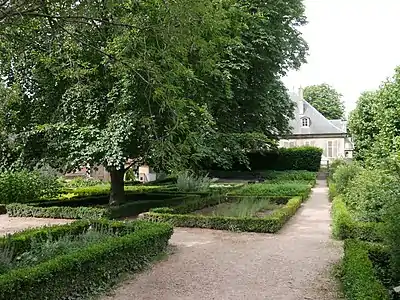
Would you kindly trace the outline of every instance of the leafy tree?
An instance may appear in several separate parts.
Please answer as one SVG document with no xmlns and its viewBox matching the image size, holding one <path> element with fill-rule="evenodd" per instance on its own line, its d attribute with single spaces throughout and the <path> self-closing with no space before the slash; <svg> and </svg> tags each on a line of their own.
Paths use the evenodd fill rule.
<svg viewBox="0 0 400 300">
<path fill-rule="evenodd" d="M 365 160 L 368 156 L 371 149 L 375 141 L 377 133 L 379 132 L 379 128 L 377 126 L 377 115 L 378 91 L 369 91 L 361 94 L 361 95 L 357 102 L 356 108 L 351 112 L 348 124 L 348 128 L 355 144 L 355 158 L 359 160 Z"/>
<path fill-rule="evenodd" d="M 340 119 L 344 118 L 344 105 L 341 99 L 342 95 L 336 91 L 333 87 L 325 83 L 322 84 L 309 86 L 304 89 L 304 99 L 307 101 L 323 115 L 330 120 L 336 119 Z"/>
<path fill-rule="evenodd" d="M 31 168 L 45 164 L 68 172 L 84 165 L 104 165 L 111 174 L 111 204 L 124 201 L 123 180 L 126 160 L 133 159 L 134 165 L 150 161 L 155 168 L 161 170 L 190 166 L 216 150 L 221 151 L 221 163 L 226 164 L 234 154 L 242 154 L 246 148 L 273 144 L 279 134 L 288 131 L 288 120 L 292 113 L 292 105 L 279 78 L 291 68 L 298 68 L 304 60 L 308 48 L 296 27 L 305 23 L 304 8 L 300 0 L 293 0 L 290 4 L 255 2 L 250 5 L 238 0 L 215 1 L 211 0 L 188 1 L 141 0 L 27 1 L 21 0 L 17 2 L 7 1 L 0 3 L 0 78 L 6 78 L 0 120 L 4 143 L 1 147 L 15 149 L 11 159 L 1 158 L 2 165 L 17 168 L 23 166 Z M 225 148 L 228 139 L 232 143 Z"/>
</svg>

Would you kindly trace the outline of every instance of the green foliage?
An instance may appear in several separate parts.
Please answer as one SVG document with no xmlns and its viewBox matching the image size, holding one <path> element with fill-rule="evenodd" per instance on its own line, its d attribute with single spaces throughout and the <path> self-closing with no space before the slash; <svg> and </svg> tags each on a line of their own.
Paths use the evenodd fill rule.
<svg viewBox="0 0 400 300">
<path fill-rule="evenodd" d="M 385 240 L 390 249 L 390 264 L 393 278 L 396 283 L 400 282 L 400 203 L 398 200 L 390 209 L 386 219 L 385 234 Z"/>
<path fill-rule="evenodd" d="M 268 184 L 270 183 L 254 184 L 249 184 L 242 187 L 228 194 L 230 195 L 245 196 L 296 196 L 300 195 L 309 194 L 311 190 L 311 186 L 306 184 L 302 184 L 296 183 L 289 182 L 285 183 L 276 183 Z"/>
<path fill-rule="evenodd" d="M 355 220 L 347 208 L 341 197 L 337 197 L 333 200 L 332 207 L 332 234 L 335 238 L 340 240 L 351 239 L 357 239 L 374 242 L 378 242 L 383 240 L 384 228 L 384 223 L 367 222 L 363 222 Z"/>
<path fill-rule="evenodd" d="M 273 146 L 278 137 L 289 130 L 289 121 L 293 113 L 293 105 L 280 78 L 291 69 L 298 69 L 305 60 L 308 48 L 298 28 L 306 23 L 302 0 L 294 0 L 289 3 L 261 2 L 249 3 L 237 0 L 162 1 L 158 0 L 140 1 L 100 0 L 75 2 L 55 0 L 42 5 L 33 5 L 28 1 L 16 4 L 8 1 L 1 5 L 0 14 L 0 77 L 6 82 L 1 87 L 0 121 L 1 135 L 0 164 L 5 167 L 33 166 L 46 164 L 64 171 L 73 170 L 84 165 L 103 165 L 112 173 L 121 173 L 125 162 L 131 158 L 139 159 L 137 163 L 149 162 L 157 170 L 181 169 L 194 165 L 206 157 L 222 159 L 216 162 L 227 166 L 229 158 L 243 154 L 242 139 L 249 146 L 260 145 L 260 139 L 264 141 L 264 147 Z M 224 140 L 232 141 L 226 152 L 221 152 Z M 119 194 L 116 201 L 123 200 L 123 193 Z"/>
<path fill-rule="evenodd" d="M 109 184 L 100 180 L 89 178 L 76 177 L 76 178 L 66 181 L 64 185 L 67 188 L 78 188 L 85 187 L 100 186 L 104 184 Z"/>
<path fill-rule="evenodd" d="M 338 119 L 344 118 L 344 114 L 345 110 L 343 101 L 341 100 L 342 96 L 341 94 L 337 92 L 334 88 L 324 82 L 323 84 L 317 85 L 309 86 L 304 89 L 304 99 L 308 102 L 329 120 Z"/>
<path fill-rule="evenodd" d="M 338 167 L 349 164 L 349 161 L 348 161 L 344 159 L 336 159 L 329 163 L 329 172 L 328 176 L 331 180 L 332 179 L 334 174 L 336 171 Z"/>
<path fill-rule="evenodd" d="M 378 222 L 382 221 L 387 211 L 390 210 L 391 206 L 398 201 L 400 193 L 400 186 L 397 178 L 385 170 L 379 169 L 365 169 L 354 178 L 348 191 L 344 197 L 344 201 L 351 211 L 353 211 L 357 219 L 364 221 Z"/>
<path fill-rule="evenodd" d="M 51 203 L 46 203 L 46 206 L 33 205 L 27 204 L 20 204 L 16 203 L 7 205 L 7 211 L 10 217 L 31 217 L 52 218 L 75 219 L 88 219 L 111 218 L 113 219 L 130 216 L 135 216 L 150 209 L 155 207 L 172 206 L 178 205 L 186 201 L 199 197 L 198 195 L 192 195 L 188 196 L 182 195 L 177 195 L 174 197 L 170 195 L 161 195 L 161 193 L 157 199 L 143 200 L 129 201 L 125 203 L 114 206 L 103 205 L 99 205 L 101 202 L 96 205 L 96 199 L 88 199 L 84 198 L 74 200 Z M 81 205 L 87 205 L 88 200 L 90 200 L 91 206 L 78 206 Z"/>
<path fill-rule="evenodd" d="M 205 214 L 208 215 L 219 216 L 238 217 L 242 218 L 249 217 L 257 217 L 256 213 L 261 213 L 267 211 L 271 211 L 279 208 L 279 205 L 273 202 L 273 199 L 269 198 L 248 197 L 244 197 L 238 201 L 230 203 L 226 203 L 222 204 L 214 209 L 209 213 Z M 201 211 L 200 213 L 204 215 Z"/>
<path fill-rule="evenodd" d="M 308 181 L 310 182 L 315 181 L 316 177 L 316 172 L 300 170 L 296 170 L 276 171 L 271 170 L 269 171 L 264 171 L 260 172 L 260 176 L 266 180 L 271 181 Z"/>
<path fill-rule="evenodd" d="M 172 228 L 165 224 L 153 224 L 141 222 L 126 223 L 118 222 L 106 223 L 111 228 L 119 228 L 124 235 L 110 238 L 98 243 L 93 244 L 70 253 L 61 255 L 32 267 L 28 267 L 10 271 L 0 276 L 0 299 L 22 299 L 26 300 L 41 299 L 82 299 L 99 292 L 104 288 L 114 283 L 126 271 L 138 271 L 144 267 L 159 254 L 165 250 L 172 232 Z M 72 224 L 61 227 L 51 227 L 40 230 L 48 236 L 54 232 L 61 236 L 73 231 L 79 226 L 79 232 L 91 224 L 87 223 Z M 10 237 L 11 242 L 25 236 L 26 243 L 30 243 L 31 237 L 38 235 L 39 230 L 19 233 Z M 130 257 L 129 261 L 125 257 Z"/>
<path fill-rule="evenodd" d="M 344 245 L 343 274 L 342 283 L 346 299 L 353 300 L 363 300 L 367 299 L 372 300 L 388 300 L 389 298 L 388 292 L 376 277 L 373 265 L 369 257 L 368 248 L 364 242 L 353 240 L 345 240 Z"/>
<path fill-rule="evenodd" d="M 305 146 L 307 147 L 283 148 L 275 149 L 275 150 L 251 152 L 247 153 L 247 158 L 248 164 L 244 163 L 240 161 L 236 161 L 228 170 L 237 171 L 248 171 L 250 169 L 254 171 L 277 170 L 277 171 L 296 170 L 308 171 L 315 172 L 319 170 L 321 161 L 322 149 L 315 147 Z M 216 165 L 210 165 L 204 164 L 201 168 L 209 170 L 226 170 Z"/>
<path fill-rule="evenodd" d="M 378 100 L 378 92 L 374 91 L 362 93 L 357 102 L 356 108 L 351 112 L 348 124 L 348 128 L 352 137 L 355 146 L 354 153 L 354 158 L 363 161 L 367 159 L 369 154 L 376 139 L 376 136 L 379 131 L 376 118 L 377 118 L 376 112 Z"/>
<path fill-rule="evenodd" d="M 211 216 L 207 216 L 196 214 L 182 214 L 186 212 L 184 207 L 181 207 L 179 212 L 169 209 L 161 209 L 153 210 L 142 215 L 143 218 L 152 222 L 166 222 L 178 227 L 192 227 L 216 229 L 222 230 L 241 231 L 257 232 L 274 233 L 280 230 L 283 226 L 296 212 L 301 205 L 302 201 L 302 197 L 294 197 L 288 201 L 286 205 L 274 211 L 273 213 L 262 218 L 252 217 L 243 217 Z M 221 202 L 214 198 L 207 205 L 202 198 L 197 204 L 196 210 L 219 203 Z M 195 203 L 192 202 L 188 204 L 191 210 L 195 207 Z"/>
<path fill-rule="evenodd" d="M 33 172 L 23 171 L 17 172 L 5 172 L 0 174 L 0 202 L 5 204 L 12 203 L 23 203 L 36 201 L 47 198 L 53 197 L 59 193 L 61 186 L 57 179 L 57 177 L 35 171 Z"/>
<path fill-rule="evenodd" d="M 178 175 L 177 182 L 177 190 L 181 192 L 203 192 L 208 190 L 210 186 L 211 182 L 211 180 L 207 175 L 203 176 L 197 176 L 194 174 L 188 171 L 184 171 Z"/>
<path fill-rule="evenodd" d="M 336 185 L 336 189 L 337 193 L 343 195 L 350 191 L 353 186 L 353 182 L 356 177 L 364 170 L 361 166 L 356 163 L 352 163 L 350 164 L 342 164 L 338 166 L 334 172 L 333 177 L 333 181 Z"/>
</svg>

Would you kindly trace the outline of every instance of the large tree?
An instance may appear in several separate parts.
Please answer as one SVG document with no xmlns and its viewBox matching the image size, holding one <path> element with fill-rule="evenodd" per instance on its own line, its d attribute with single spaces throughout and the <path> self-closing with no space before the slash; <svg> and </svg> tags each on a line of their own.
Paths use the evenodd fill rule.
<svg viewBox="0 0 400 300">
<path fill-rule="evenodd" d="M 218 162 L 226 163 L 233 153 L 242 154 L 244 149 L 267 143 L 272 145 L 277 136 L 288 130 L 288 120 L 292 114 L 292 105 L 279 78 L 291 68 L 298 68 L 304 60 L 307 47 L 296 27 L 305 23 L 304 8 L 300 0 L 294 0 L 289 4 L 274 4 L 256 1 L 250 3 L 237 0 L 214 1 L 210 0 L 188 1 L 141 0 L 31 1 L 20 0 L 0 2 L 0 72 L 5 81 L 0 120 L 3 148 L 14 148 L 12 158 L 0 157 L 3 165 L 34 167 L 41 164 L 48 164 L 64 171 L 69 171 L 84 165 L 104 165 L 111 174 L 111 203 L 124 201 L 123 180 L 126 160 L 133 159 L 136 164 L 150 160 L 156 169 L 163 169 L 192 165 L 206 155 L 218 160 L 217 149 L 226 159 Z"/>
<path fill-rule="evenodd" d="M 335 119 L 340 119 L 344 118 L 344 111 L 345 113 L 344 105 L 341 99 L 342 95 L 338 92 L 331 86 L 329 84 L 323 83 L 324 84 L 308 86 L 304 89 L 304 99 L 310 103 L 313 106 L 323 115 L 328 119 L 332 120 Z"/>
<path fill-rule="evenodd" d="M 368 91 L 362 93 L 357 102 L 356 108 L 351 112 L 348 124 L 348 128 L 355 145 L 355 158 L 364 161 L 368 156 L 376 139 L 379 129 L 377 125 L 377 115 L 378 93 L 377 91 Z"/>
</svg>

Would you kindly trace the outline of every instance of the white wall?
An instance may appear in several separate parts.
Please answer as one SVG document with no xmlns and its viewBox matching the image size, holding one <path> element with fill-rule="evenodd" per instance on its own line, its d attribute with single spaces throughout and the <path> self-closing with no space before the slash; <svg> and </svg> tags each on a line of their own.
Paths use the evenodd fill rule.
<svg viewBox="0 0 400 300">
<path fill-rule="evenodd" d="M 304 146 L 313 146 L 318 147 L 323 149 L 322 161 L 323 165 L 327 160 L 331 161 L 338 158 L 345 158 L 345 138 L 311 138 L 309 139 L 285 139 L 279 141 L 279 146 L 286 148 Z M 328 150 L 328 142 L 331 147 Z"/>
</svg>

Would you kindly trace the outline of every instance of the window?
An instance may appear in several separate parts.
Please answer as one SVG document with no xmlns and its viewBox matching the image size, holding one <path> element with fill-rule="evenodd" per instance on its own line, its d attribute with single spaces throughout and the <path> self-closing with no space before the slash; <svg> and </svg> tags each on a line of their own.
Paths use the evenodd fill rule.
<svg viewBox="0 0 400 300">
<path fill-rule="evenodd" d="M 301 126 L 304 127 L 309 127 L 310 125 L 310 119 L 308 118 L 302 118 L 301 121 Z"/>
<path fill-rule="evenodd" d="M 326 156 L 329 158 L 337 158 L 338 150 L 338 144 L 337 140 L 333 141 L 327 141 Z"/>
<path fill-rule="evenodd" d="M 289 144 L 290 149 L 291 148 L 296 147 L 296 142 L 295 141 L 291 141 Z"/>
<path fill-rule="evenodd" d="M 306 146 L 314 146 L 315 145 L 315 141 L 304 141 L 303 145 Z"/>
</svg>

